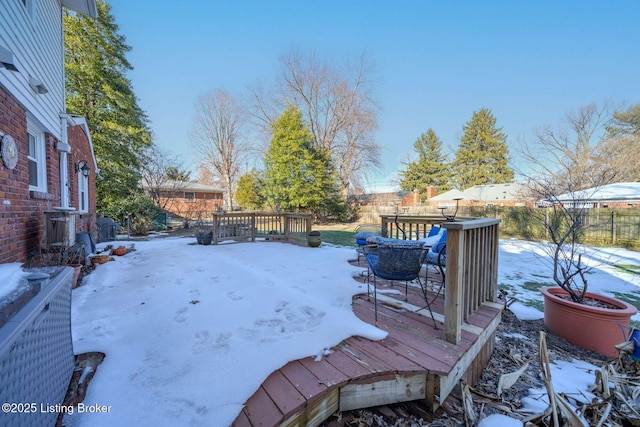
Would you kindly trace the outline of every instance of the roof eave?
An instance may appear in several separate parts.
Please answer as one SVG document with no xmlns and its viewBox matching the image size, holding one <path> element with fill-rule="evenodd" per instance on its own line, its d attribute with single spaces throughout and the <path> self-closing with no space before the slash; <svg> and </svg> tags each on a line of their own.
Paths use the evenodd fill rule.
<svg viewBox="0 0 640 427">
<path fill-rule="evenodd" d="M 61 0 L 62 6 L 74 11 L 95 19 L 98 17 L 97 5 L 95 0 Z"/>
</svg>

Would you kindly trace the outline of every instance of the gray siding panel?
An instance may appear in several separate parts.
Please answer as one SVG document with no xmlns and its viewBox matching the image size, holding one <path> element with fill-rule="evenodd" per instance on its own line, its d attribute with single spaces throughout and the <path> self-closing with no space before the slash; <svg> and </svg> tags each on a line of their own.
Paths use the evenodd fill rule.
<svg viewBox="0 0 640 427">
<path fill-rule="evenodd" d="M 64 75 L 62 27 L 62 9 L 58 0 L 34 0 L 32 17 L 28 13 L 21 1 L 0 1 L 0 45 L 13 52 L 19 72 L 12 72 L 4 68 L 0 69 L 0 83 L 8 89 L 13 95 L 46 129 L 50 133 L 60 140 L 61 136 L 60 114 L 65 112 Z M 44 83 L 49 92 L 45 94 L 36 94 L 29 85 L 30 75 Z"/>
</svg>

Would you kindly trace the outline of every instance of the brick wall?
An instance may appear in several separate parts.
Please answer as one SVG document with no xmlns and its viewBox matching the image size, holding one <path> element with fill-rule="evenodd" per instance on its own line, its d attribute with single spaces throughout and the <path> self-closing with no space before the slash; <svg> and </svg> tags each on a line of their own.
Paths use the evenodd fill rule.
<svg viewBox="0 0 640 427">
<path fill-rule="evenodd" d="M 41 247 L 44 230 L 44 213 L 60 205 L 60 153 L 56 150 L 57 139 L 49 134 L 45 134 L 45 145 L 47 188 L 46 192 L 29 191 L 27 116 L 27 111 L 0 84 L 0 133 L 11 135 L 15 141 L 18 151 L 18 163 L 13 170 L 8 169 L 0 160 L 0 263 L 25 262 Z M 95 170 L 93 166 L 89 186 L 91 214 L 78 217 L 76 231 L 91 231 L 95 234 Z M 90 149 L 85 135 L 85 148 L 80 148 L 77 153 L 72 153 L 69 157 L 69 172 L 73 187 L 71 191 L 73 204 L 73 196 L 77 207 L 77 182 L 73 165 L 76 157 L 85 156 Z M 81 136 L 77 134 L 77 141 L 70 141 L 72 146 L 82 146 Z M 86 156 L 87 160 L 91 161 L 92 157 Z"/>
<path fill-rule="evenodd" d="M 78 181 L 75 170 L 75 166 L 81 161 L 87 162 L 91 170 L 88 177 L 89 199 L 89 212 L 84 214 L 78 214 L 76 221 L 76 231 L 82 231 L 89 232 L 97 239 L 96 212 L 96 193 L 95 189 L 96 179 L 95 166 L 93 163 L 93 158 L 88 138 L 82 126 L 73 126 L 67 128 L 68 137 L 68 141 L 71 146 L 71 152 L 68 156 L 68 168 L 70 175 L 70 205 L 76 207 L 80 206 L 78 190 Z"/>
</svg>

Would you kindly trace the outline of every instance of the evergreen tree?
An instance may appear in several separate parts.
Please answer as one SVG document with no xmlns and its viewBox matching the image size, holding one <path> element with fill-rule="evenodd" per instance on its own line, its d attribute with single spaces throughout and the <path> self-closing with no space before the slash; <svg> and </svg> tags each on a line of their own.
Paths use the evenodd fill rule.
<svg viewBox="0 0 640 427">
<path fill-rule="evenodd" d="M 317 211 L 322 204 L 336 180 L 330 172 L 328 158 L 313 147 L 313 137 L 303 119 L 301 110 L 290 105 L 272 125 L 272 139 L 264 159 L 265 168 L 263 185 L 264 195 L 268 204 L 277 210 L 310 210 Z"/>
<path fill-rule="evenodd" d="M 244 208 L 255 209 L 260 209 L 263 205 L 264 201 L 262 195 L 262 190 L 260 180 L 258 174 L 254 171 L 242 175 L 238 180 L 235 196 L 235 200 L 238 205 Z"/>
<path fill-rule="evenodd" d="M 170 166 L 165 169 L 165 173 L 166 177 L 170 180 L 185 182 L 189 181 L 190 179 L 191 172 L 187 170 L 180 167 L 174 166 Z"/>
<path fill-rule="evenodd" d="M 617 111 L 613 114 L 613 118 L 607 127 L 609 134 L 615 136 L 621 134 L 633 135 L 640 138 L 640 104 L 636 104 L 623 111 Z"/>
<path fill-rule="evenodd" d="M 418 190 L 422 197 L 426 196 L 426 191 L 428 187 L 433 186 L 437 188 L 439 192 L 446 191 L 451 187 L 450 183 L 451 177 L 446 157 L 442 152 L 442 142 L 431 128 L 427 132 L 422 134 L 414 143 L 414 148 L 418 156 L 417 160 L 404 163 L 406 168 L 400 172 L 400 186 L 402 190 L 409 191 Z"/>
<path fill-rule="evenodd" d="M 506 135 L 496 125 L 496 120 L 489 109 L 483 108 L 479 111 L 474 113 L 470 121 L 463 126 L 463 134 L 461 142 L 455 155 L 453 170 L 457 186 L 462 190 L 475 185 L 507 183 L 512 182 L 514 178 L 514 172 L 508 165 L 508 148 L 506 144 Z"/>
<path fill-rule="evenodd" d="M 69 113 L 82 115 L 87 119 L 100 172 L 97 182 L 97 210 L 118 217 L 122 210 L 133 212 L 139 207 L 131 201 L 138 200 L 142 192 L 140 185 L 140 160 L 146 147 L 151 144 L 151 136 L 146 115 L 139 107 L 130 82 L 124 75 L 133 68 L 124 56 L 130 49 L 122 35 L 118 34 L 118 28 L 109 6 L 104 0 L 97 0 L 98 18 L 95 20 L 67 10 L 64 19 L 65 36 L 64 40 L 66 83 L 66 108 Z"/>
</svg>

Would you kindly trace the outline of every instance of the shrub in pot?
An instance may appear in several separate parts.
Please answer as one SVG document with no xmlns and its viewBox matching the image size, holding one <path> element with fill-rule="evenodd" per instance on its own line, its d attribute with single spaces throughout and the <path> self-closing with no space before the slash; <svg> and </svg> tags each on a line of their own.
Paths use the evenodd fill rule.
<svg viewBox="0 0 640 427">
<path fill-rule="evenodd" d="M 610 357 L 617 357 L 616 345 L 627 339 L 631 316 L 636 315 L 637 309 L 626 302 L 607 296 L 588 292 L 587 274 L 595 267 L 584 264 L 582 257 L 584 250 L 581 240 L 586 226 L 582 220 L 588 205 L 583 193 L 558 196 L 551 195 L 545 200 L 551 205 L 545 215 L 545 228 L 550 239 L 549 250 L 552 259 L 553 280 L 559 287 L 543 288 L 541 291 L 544 298 L 544 318 L 547 329 L 553 333 L 580 347 L 592 350 Z"/>
</svg>

